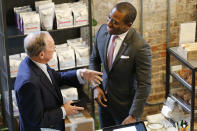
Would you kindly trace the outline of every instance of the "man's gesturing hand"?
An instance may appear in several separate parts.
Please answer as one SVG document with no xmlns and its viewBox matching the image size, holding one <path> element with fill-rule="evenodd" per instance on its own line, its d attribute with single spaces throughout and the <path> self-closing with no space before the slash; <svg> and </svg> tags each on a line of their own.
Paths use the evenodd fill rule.
<svg viewBox="0 0 197 131">
<path fill-rule="evenodd" d="M 103 91 L 100 87 L 95 87 L 94 92 L 94 97 L 97 101 L 98 103 L 104 107 L 107 107 L 107 105 L 102 102 L 101 97 L 103 98 L 106 103 L 107 101 L 107 100 Z"/>
<path fill-rule="evenodd" d="M 63 106 L 66 112 L 66 114 L 67 116 L 77 114 L 79 110 L 80 111 L 85 109 L 83 107 L 73 106 L 70 104 L 74 102 L 73 101 L 70 101 L 65 104 Z"/>
<path fill-rule="evenodd" d="M 98 85 L 96 84 L 102 84 L 100 83 L 104 80 L 100 77 L 101 75 L 102 77 L 103 73 L 91 70 L 87 69 L 83 69 L 80 71 L 80 75 L 86 80 L 90 81 L 93 85 L 94 86 Z"/>
<path fill-rule="evenodd" d="M 122 123 L 122 125 L 128 124 L 131 123 L 135 123 L 136 122 L 136 118 L 132 116 L 129 115 L 126 119 L 125 117 L 125 119 Z"/>
</svg>

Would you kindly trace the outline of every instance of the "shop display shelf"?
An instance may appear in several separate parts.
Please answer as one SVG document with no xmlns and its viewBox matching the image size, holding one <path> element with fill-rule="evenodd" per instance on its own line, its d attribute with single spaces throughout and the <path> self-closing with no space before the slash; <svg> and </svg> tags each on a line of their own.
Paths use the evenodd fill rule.
<svg viewBox="0 0 197 131">
<path fill-rule="evenodd" d="M 190 105 L 189 105 L 183 100 L 179 98 L 174 95 L 170 94 L 169 96 L 181 106 L 187 113 L 191 113 L 191 109 Z"/>
<path fill-rule="evenodd" d="M 7 34 L 9 39 L 23 37 L 27 36 L 24 34 L 18 29 L 17 28 L 15 25 L 11 25 L 13 26 L 8 26 L 7 29 Z M 74 27 L 65 28 L 61 29 L 56 29 L 50 30 L 47 32 L 55 32 L 62 31 L 66 30 L 79 29 L 83 27 L 87 27 L 90 25 L 88 24 L 86 25 Z"/>
<path fill-rule="evenodd" d="M 78 66 L 66 69 L 62 70 L 59 70 L 59 72 L 62 72 L 75 69 L 79 69 L 88 68 L 90 66 L 88 65 L 84 65 L 82 66 Z"/>
<path fill-rule="evenodd" d="M 184 86 L 191 91 L 192 91 L 192 88 L 190 84 L 189 84 L 181 77 L 176 73 L 172 71 L 171 70 L 171 75 L 177 80 Z"/>
<path fill-rule="evenodd" d="M 197 70 L 197 61 L 195 60 L 187 60 L 182 57 L 177 50 L 178 50 L 178 47 L 172 47 L 167 49 L 169 52 L 171 54 L 178 60 L 186 66 L 192 70 Z"/>
<path fill-rule="evenodd" d="M 79 69 L 88 68 L 90 66 L 88 65 L 82 65 L 84 66 L 80 66 L 69 68 L 62 70 L 56 70 L 59 72 L 70 71 L 68 70 Z M 15 81 L 16 77 L 10 77 L 11 80 Z"/>
<path fill-rule="evenodd" d="M 194 128 L 194 121 L 196 120 L 197 114 L 197 110 L 195 110 L 195 98 L 197 94 L 197 88 L 195 87 L 196 83 L 196 79 L 197 65 L 197 61 L 195 60 L 187 60 L 181 56 L 183 55 L 179 53 L 181 52 L 178 52 L 178 47 L 170 47 L 172 48 L 167 48 L 166 61 L 166 99 L 168 96 L 170 97 L 175 101 L 188 113 L 190 113 L 191 118 L 190 123 L 191 130 L 195 129 Z M 181 84 L 187 89 L 190 91 L 191 95 L 191 104 L 186 103 L 183 99 L 180 98 L 175 95 L 171 95 L 173 94 L 169 90 L 174 87 L 169 87 L 171 86 L 170 81 L 170 76 L 172 76 L 177 81 Z M 185 80 L 177 73 L 173 71 L 171 71 L 171 60 L 170 62 L 171 57 L 172 56 L 183 65 L 188 68 L 191 72 L 192 77 L 191 75 L 192 81 L 191 79 L 191 84 L 190 84 Z"/>
<path fill-rule="evenodd" d="M 5 121 L 10 131 L 14 131 L 20 128 L 18 128 L 18 124 L 15 123 L 15 117 L 14 119 L 12 100 L 12 95 L 11 91 L 14 87 L 15 77 L 11 78 L 10 74 L 9 55 L 19 54 L 25 52 L 24 49 L 23 42 L 26 35 L 24 35 L 21 31 L 17 29 L 15 22 L 15 15 L 13 9 L 15 7 L 19 7 L 27 5 L 30 5 L 33 9 L 34 11 L 35 0 L 29 1 L 19 0 L 15 1 L 11 0 L 1 0 L 0 4 L 2 8 L 0 8 L 0 15 L 1 19 L 0 24 L 0 47 L 1 57 L 0 57 L 2 62 L 1 65 L 2 66 L 1 71 L 1 78 L 2 96 L 2 100 L 4 104 L 2 107 L 5 115 Z M 86 3 L 88 8 L 88 24 L 86 25 L 80 26 L 61 29 L 57 29 L 49 30 L 48 32 L 50 33 L 54 40 L 56 45 L 62 44 L 67 42 L 68 39 L 83 38 L 87 43 L 90 48 L 90 52 L 92 48 L 92 23 L 91 0 L 53 0 L 54 4 L 68 3 L 82 1 Z M 88 67 L 88 64 L 87 66 L 83 66 L 70 68 L 65 70 L 67 70 L 76 69 Z M 94 117 L 93 106 L 92 101 L 91 102 L 93 115 Z"/>
</svg>

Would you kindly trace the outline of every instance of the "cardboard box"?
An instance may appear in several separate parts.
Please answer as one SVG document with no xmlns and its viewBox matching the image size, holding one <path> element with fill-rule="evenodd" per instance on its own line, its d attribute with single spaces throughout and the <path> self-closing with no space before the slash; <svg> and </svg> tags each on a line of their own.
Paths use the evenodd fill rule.
<svg viewBox="0 0 197 131">
<path fill-rule="evenodd" d="M 180 24 L 179 35 L 179 45 L 188 43 L 192 43 L 195 42 L 195 38 L 196 34 L 195 36 L 196 30 L 196 21 L 192 21 L 187 23 L 182 23 Z"/>
<path fill-rule="evenodd" d="M 180 56 L 181 55 L 184 59 L 189 60 L 197 60 L 197 43 L 195 43 L 196 29 L 196 21 L 192 21 L 192 22 L 185 23 L 181 23 L 180 25 L 179 34 L 179 46 L 177 50 Z"/>
<path fill-rule="evenodd" d="M 94 131 L 94 121 L 93 119 L 87 111 L 83 111 L 78 114 L 66 117 L 65 122 L 65 130 L 68 131 Z"/>
<path fill-rule="evenodd" d="M 179 46 L 177 50 L 180 56 L 181 55 L 184 59 L 189 60 L 197 60 L 197 43 L 190 43 L 186 44 L 183 44 Z"/>
</svg>

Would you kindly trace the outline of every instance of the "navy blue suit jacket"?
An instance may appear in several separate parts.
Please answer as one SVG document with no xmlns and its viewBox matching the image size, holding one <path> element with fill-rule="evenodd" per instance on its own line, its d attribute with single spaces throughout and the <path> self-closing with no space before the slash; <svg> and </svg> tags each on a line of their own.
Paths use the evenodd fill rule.
<svg viewBox="0 0 197 131">
<path fill-rule="evenodd" d="M 17 102 L 20 114 L 19 119 L 20 127 L 20 131 L 40 131 L 40 128 L 51 128 L 63 131 L 64 129 L 65 131 L 64 124 L 64 120 L 62 119 L 63 115 L 62 112 L 61 107 L 63 104 L 63 100 L 59 87 L 64 84 L 77 87 L 80 86 L 79 82 L 76 75 L 76 70 L 74 70 L 66 72 L 57 72 L 49 67 L 49 74 L 54 77 L 51 77 L 53 84 L 52 84 L 42 70 L 28 57 L 26 57 L 21 63 L 19 67 L 18 73 L 16 79 L 14 88 L 16 95 Z"/>
</svg>

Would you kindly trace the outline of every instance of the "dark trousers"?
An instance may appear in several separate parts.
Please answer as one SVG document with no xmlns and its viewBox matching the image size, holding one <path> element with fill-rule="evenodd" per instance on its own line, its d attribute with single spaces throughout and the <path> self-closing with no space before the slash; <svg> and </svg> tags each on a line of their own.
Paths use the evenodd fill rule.
<svg viewBox="0 0 197 131">
<path fill-rule="evenodd" d="M 102 128 L 111 126 L 120 125 L 122 122 L 126 117 L 122 118 L 118 118 L 118 117 L 114 115 L 107 102 L 106 102 L 102 100 L 102 102 L 107 105 L 108 105 L 108 107 L 104 107 L 99 104 L 98 105 L 98 110 L 100 122 L 101 129 Z"/>
<path fill-rule="evenodd" d="M 100 124 L 101 128 L 112 126 L 118 125 L 122 125 L 121 124 L 129 114 L 125 113 L 130 111 L 125 111 L 123 110 L 125 109 L 121 110 L 125 112 L 124 116 L 121 112 L 119 113 L 123 115 L 119 115 L 119 116 L 114 114 L 112 110 L 112 108 L 110 108 L 110 106 L 107 101 L 106 103 L 103 99 L 102 101 L 103 103 L 107 105 L 107 107 L 104 107 L 99 104 L 98 105 L 98 109 Z M 138 118 L 135 120 L 138 121 Z M 106 98 L 108 97 L 106 94 Z"/>
<path fill-rule="evenodd" d="M 120 121 L 119 121 L 115 119 L 114 118 L 112 113 L 111 115 L 111 112 L 107 109 L 109 108 L 105 108 L 99 105 L 98 108 L 99 116 L 100 124 L 101 128 L 112 126 L 121 124 Z"/>
</svg>

